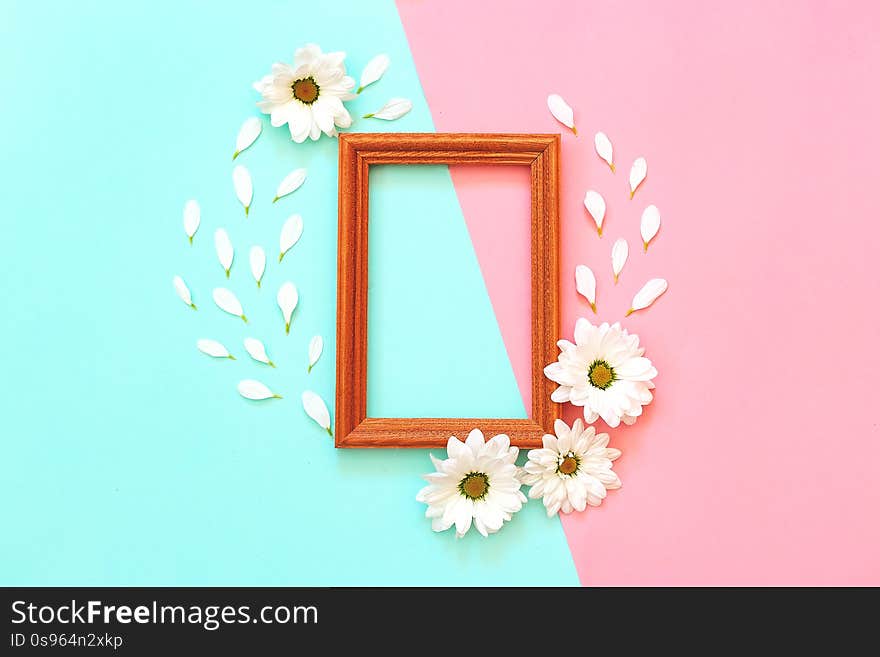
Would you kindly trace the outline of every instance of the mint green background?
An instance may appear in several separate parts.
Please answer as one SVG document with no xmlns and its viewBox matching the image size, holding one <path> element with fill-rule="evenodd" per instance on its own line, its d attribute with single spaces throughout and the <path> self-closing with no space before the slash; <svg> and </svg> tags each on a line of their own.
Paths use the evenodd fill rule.
<svg viewBox="0 0 880 657">
<path fill-rule="evenodd" d="M 391 95 L 413 98 L 415 111 L 393 125 L 359 121 L 355 130 L 434 130 L 394 5 L 390 2 L 295 3 L 291 2 L 6 2 L 0 3 L 0 128 L 3 132 L 0 166 L 0 269 L 2 276 L 0 411 L 0 585 L 261 585 L 430 584 L 578 584 L 559 520 L 545 518 L 540 504 L 532 501 L 500 534 L 490 538 L 433 533 L 414 497 L 431 465 L 424 451 L 341 451 L 304 415 L 298 397 L 307 386 L 333 402 L 335 340 L 336 140 L 296 145 L 267 123 L 258 142 L 238 159 L 254 174 L 255 199 L 247 222 L 232 192 L 230 158 L 236 130 L 255 111 L 251 82 L 308 40 L 349 52 L 349 68 L 356 73 L 379 50 L 390 54 L 393 64 L 385 77 L 350 105 L 354 116 L 376 109 Z M 413 239 L 442 244 L 449 267 L 426 270 L 423 290 L 454 289 L 455 294 L 407 298 L 403 304 L 380 294 L 371 311 L 372 351 L 396 346 L 394 362 L 371 379 L 375 405 L 389 410 L 421 401 L 453 414 L 479 396 L 480 408 L 520 417 L 523 409 L 447 172 L 431 168 L 402 177 L 432 193 L 420 208 L 433 233 L 413 222 L 411 232 L 381 231 L 370 255 L 384 262 L 374 275 L 384 291 L 409 270 Z M 305 235 L 280 267 L 276 264 L 279 225 L 293 211 L 305 217 Z M 301 298 L 290 336 L 285 336 L 273 294 L 287 278 L 297 283 Z M 238 292 L 251 323 L 247 326 L 214 307 L 209 290 L 223 284 Z M 226 226 L 237 249 L 232 278 L 227 284 L 213 251 L 213 230 Z M 234 389 L 239 378 L 258 377 L 286 398 L 263 403 L 245 402 Z M 309 169 L 305 187 L 273 206 L 269 201 L 282 175 L 301 165 Z M 191 248 L 181 230 L 181 209 L 190 196 L 202 203 L 202 226 Z M 254 242 L 265 246 L 270 257 L 262 291 L 255 289 L 246 256 Z M 236 362 L 211 360 L 194 349 L 198 337 L 218 338 L 239 357 Z M 264 340 L 278 370 L 250 362 L 240 344 L 248 334 Z M 318 333 L 325 336 L 325 355 L 310 376 L 306 374 L 306 345 Z M 177 272 L 190 284 L 198 312 L 177 300 L 170 281 Z M 377 175 L 377 198 L 394 200 L 400 177 Z M 416 356 L 453 349 L 460 355 L 452 364 Z M 451 313 L 470 322 L 464 331 L 451 332 L 442 319 Z M 431 381 L 430 395 L 412 395 L 413 382 Z M 401 220 L 388 202 L 388 222 Z M 413 331 L 412 311 L 423 319 Z"/>
</svg>

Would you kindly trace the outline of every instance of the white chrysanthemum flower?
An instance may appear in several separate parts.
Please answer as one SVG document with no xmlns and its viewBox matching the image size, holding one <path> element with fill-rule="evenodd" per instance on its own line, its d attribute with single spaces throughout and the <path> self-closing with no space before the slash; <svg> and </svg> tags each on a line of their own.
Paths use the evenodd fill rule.
<svg viewBox="0 0 880 657">
<path fill-rule="evenodd" d="M 446 530 L 455 525 L 457 538 L 463 537 L 473 524 L 484 537 L 496 532 L 528 501 L 522 492 L 515 461 L 518 455 L 518 448 L 511 447 L 508 435 L 498 434 L 486 442 L 480 430 L 474 429 L 463 443 L 453 436 L 447 442 L 447 460 L 441 460 L 429 455 L 437 471 L 423 476 L 429 485 L 420 490 L 415 499 L 428 505 L 425 516 L 432 519 L 432 529 L 437 532 Z"/>
<path fill-rule="evenodd" d="M 352 124 L 351 116 L 341 101 L 353 99 L 355 95 L 351 92 L 355 85 L 354 79 L 346 74 L 344 62 L 345 52 L 322 53 L 318 45 L 310 44 L 295 51 L 293 64 L 274 63 L 271 73 L 252 85 L 264 97 L 257 104 L 264 113 L 271 115 L 271 124 L 276 127 L 288 124 L 292 140 L 300 144 L 308 137 L 316 141 L 322 132 L 331 137 L 337 136 L 336 127 L 347 128 Z"/>
<path fill-rule="evenodd" d="M 594 426 L 585 427 L 581 419 L 576 419 L 571 427 L 561 420 L 556 420 L 554 427 L 556 435 L 544 434 L 543 439 L 543 448 L 530 450 L 521 477 L 524 484 L 531 486 L 529 497 L 533 499 L 542 498 L 549 517 L 561 511 L 569 514 L 572 510 L 583 511 L 587 505 L 599 506 L 609 490 L 620 488 L 621 483 L 617 474 L 613 472 L 613 461 L 621 456 L 620 450 L 607 447 L 610 438 L 607 433 L 596 434 Z"/>
<path fill-rule="evenodd" d="M 642 413 L 642 407 L 652 401 L 653 378 L 658 374 L 649 359 L 643 357 L 644 349 L 639 347 L 638 335 L 631 335 L 617 323 L 595 326 L 581 317 L 576 323 L 574 335 L 575 344 L 563 339 L 557 343 L 561 351 L 557 361 L 544 368 L 545 375 L 560 386 L 550 396 L 557 403 L 568 402 L 584 408 L 584 419 L 591 424 L 600 417 L 611 427 L 617 427 L 621 421 L 631 426 Z"/>
</svg>

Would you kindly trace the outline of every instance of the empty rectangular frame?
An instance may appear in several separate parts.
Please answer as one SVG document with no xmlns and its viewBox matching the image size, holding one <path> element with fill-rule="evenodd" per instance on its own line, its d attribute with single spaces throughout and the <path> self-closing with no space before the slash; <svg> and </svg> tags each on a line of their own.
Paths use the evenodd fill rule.
<svg viewBox="0 0 880 657">
<path fill-rule="evenodd" d="M 559 266 L 558 250 L 559 197 L 558 192 L 560 135 L 395 133 L 353 134 L 339 134 L 339 210 L 337 278 L 336 447 L 407 448 L 443 447 L 452 434 L 463 440 L 473 428 L 480 428 L 487 438 L 500 433 L 509 434 L 512 444 L 524 448 L 540 447 L 543 433 L 552 433 L 554 420 L 559 417 L 559 406 L 549 399 L 555 385 L 544 376 L 543 367 L 557 359 Z M 367 334 L 369 166 L 381 164 L 409 165 L 434 164 L 529 165 L 531 172 L 531 279 L 532 407 L 529 419 L 471 418 L 367 418 Z"/>
</svg>

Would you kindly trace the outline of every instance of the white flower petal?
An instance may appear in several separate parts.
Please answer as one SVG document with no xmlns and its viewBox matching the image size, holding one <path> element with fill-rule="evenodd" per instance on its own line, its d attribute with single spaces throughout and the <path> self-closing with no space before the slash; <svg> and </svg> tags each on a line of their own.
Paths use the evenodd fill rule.
<svg viewBox="0 0 880 657">
<path fill-rule="evenodd" d="M 287 219 L 282 227 L 279 242 L 280 249 L 279 258 L 279 262 L 281 262 L 285 254 L 295 245 L 302 235 L 303 229 L 303 221 L 301 215 L 295 214 Z"/>
<path fill-rule="evenodd" d="M 253 360 L 266 364 L 274 368 L 275 364 L 270 359 L 262 342 L 255 338 L 249 337 L 244 339 L 244 347 Z"/>
<path fill-rule="evenodd" d="M 252 201 L 253 193 L 253 185 L 250 173 L 247 168 L 242 165 L 238 165 L 233 170 L 233 183 L 236 196 L 244 208 L 246 216 L 249 214 L 249 209 Z"/>
<path fill-rule="evenodd" d="M 183 214 L 183 224 L 185 232 L 189 239 L 190 244 L 192 244 L 194 236 L 200 225 L 200 207 L 197 201 L 190 200 L 185 203 Z"/>
<path fill-rule="evenodd" d="M 609 166 L 612 172 L 616 171 L 613 162 L 613 147 L 609 139 L 605 133 L 600 131 L 596 133 L 594 140 L 596 152 Z"/>
<path fill-rule="evenodd" d="M 311 340 L 308 347 L 308 355 L 309 359 L 308 372 L 314 367 L 321 355 L 323 350 L 323 339 L 321 335 L 316 335 Z"/>
<path fill-rule="evenodd" d="M 317 394 L 311 390 L 307 390 L 302 393 L 302 403 L 306 414 L 328 433 L 332 438 L 332 432 L 330 428 L 330 416 L 328 408 L 322 398 Z"/>
<path fill-rule="evenodd" d="M 231 355 L 227 348 L 218 341 L 209 339 L 198 339 L 196 345 L 198 350 L 205 354 L 215 358 L 225 358 L 235 360 L 235 357 Z"/>
<path fill-rule="evenodd" d="M 297 190 L 305 182 L 307 170 L 304 168 L 298 168 L 293 171 L 284 178 L 278 186 L 273 202 L 274 203 L 283 197 Z"/>
<path fill-rule="evenodd" d="M 247 399 L 259 401 L 273 398 L 281 399 L 281 396 L 273 392 L 264 384 L 258 381 L 250 379 L 239 381 L 238 388 L 239 394 Z"/>
<path fill-rule="evenodd" d="M 578 265 L 575 270 L 576 286 L 578 293 L 585 297 L 588 301 L 593 312 L 596 313 L 596 279 L 591 269 L 584 265 Z"/>
<path fill-rule="evenodd" d="M 620 238 L 613 243 L 611 255 L 612 259 L 612 268 L 615 284 L 617 283 L 620 274 L 628 258 L 629 250 L 627 240 Z"/>
<path fill-rule="evenodd" d="M 630 171 L 629 182 L 631 190 L 630 199 L 632 199 L 637 188 L 645 178 L 647 173 L 647 163 L 645 157 L 639 157 L 634 162 Z"/>
<path fill-rule="evenodd" d="M 572 109 L 565 101 L 562 97 L 556 94 L 550 94 L 547 99 L 547 104 L 550 111 L 556 120 L 572 130 L 576 136 L 577 132 L 574 122 Z"/>
<path fill-rule="evenodd" d="M 289 335 L 292 314 L 298 303 L 298 293 L 295 285 L 291 282 L 285 282 L 279 289 L 277 296 L 277 303 L 282 312 L 285 322 L 285 330 Z"/>
<path fill-rule="evenodd" d="M 240 317 L 243 321 L 247 323 L 247 319 L 243 311 L 241 304 L 235 295 L 229 290 L 225 288 L 214 288 L 212 296 L 215 303 L 221 310 L 235 316 Z"/>
<path fill-rule="evenodd" d="M 648 307 L 660 296 L 668 289 L 668 282 L 664 279 L 657 278 L 649 280 L 636 294 L 631 304 L 631 307 L 626 314 L 628 316 L 634 312 Z"/>
<path fill-rule="evenodd" d="M 192 301 L 191 293 L 185 282 L 183 280 L 179 275 L 175 275 L 173 279 L 173 285 L 176 293 L 182 301 L 193 309 L 197 309 L 195 305 Z"/>
<path fill-rule="evenodd" d="M 370 60 L 363 70 L 360 80 L 360 85 L 357 91 L 358 95 L 367 86 L 379 80 L 388 68 L 390 64 L 390 58 L 385 54 L 379 54 Z"/>
<path fill-rule="evenodd" d="M 230 277 L 230 272 L 234 257 L 234 249 L 228 234 L 225 229 L 221 228 L 215 231 L 214 239 L 215 243 L 215 249 L 217 254 L 218 260 L 225 271 L 227 279 Z"/>
<path fill-rule="evenodd" d="M 647 252 L 649 243 L 656 235 L 660 227 L 660 214 L 658 208 L 654 205 L 649 205 L 643 212 L 641 218 L 640 230 L 645 253 Z"/>
<path fill-rule="evenodd" d="M 604 198 L 596 190 L 588 190 L 585 195 L 584 202 L 585 207 L 592 217 L 597 227 L 598 235 L 602 237 L 602 227 L 606 211 L 606 204 Z"/>
<path fill-rule="evenodd" d="M 403 98 L 392 98 L 378 111 L 364 115 L 364 118 L 374 118 L 386 120 L 395 120 L 407 114 L 413 107 L 412 103 L 409 99 Z"/>
<path fill-rule="evenodd" d="M 249 256 L 251 272 L 256 282 L 258 288 L 261 287 L 261 280 L 265 272 L 266 256 L 264 249 L 260 246 L 256 245 L 251 248 Z"/>
<path fill-rule="evenodd" d="M 235 150 L 232 159 L 236 159 L 238 155 L 252 145 L 260 135 L 262 130 L 262 123 L 260 119 L 256 117 L 252 117 L 244 121 L 237 135 Z"/>
</svg>

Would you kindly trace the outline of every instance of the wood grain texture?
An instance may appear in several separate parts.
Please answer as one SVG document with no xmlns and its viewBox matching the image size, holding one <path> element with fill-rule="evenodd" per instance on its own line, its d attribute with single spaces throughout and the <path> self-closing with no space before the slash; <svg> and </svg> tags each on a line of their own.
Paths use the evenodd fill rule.
<svg viewBox="0 0 880 657">
<path fill-rule="evenodd" d="M 543 374 L 544 366 L 556 360 L 559 329 L 559 234 L 559 135 L 392 133 L 354 134 L 339 134 L 339 205 L 337 283 L 337 353 L 335 445 L 341 447 L 425 448 L 444 447 L 451 434 L 463 439 L 474 428 L 480 428 L 487 437 L 501 433 L 509 434 L 512 444 L 524 448 L 540 447 L 542 434 L 552 431 L 553 423 L 559 416 L 559 406 L 549 399 L 554 386 Z M 532 377 L 533 404 L 530 419 L 465 418 L 370 418 L 366 417 L 369 166 L 379 164 L 482 164 L 531 166 Z"/>
</svg>

